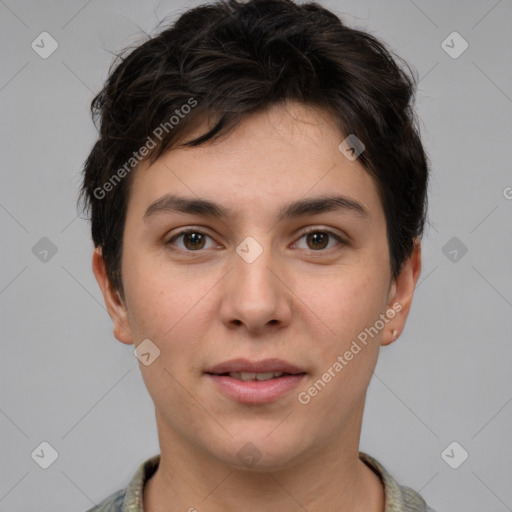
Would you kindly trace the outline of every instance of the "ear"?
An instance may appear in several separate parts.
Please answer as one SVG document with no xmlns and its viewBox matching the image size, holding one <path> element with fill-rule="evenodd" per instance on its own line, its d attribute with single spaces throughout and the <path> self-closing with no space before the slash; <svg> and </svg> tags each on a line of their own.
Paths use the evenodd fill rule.
<svg viewBox="0 0 512 512">
<path fill-rule="evenodd" d="M 119 292 L 113 288 L 107 274 L 105 262 L 103 258 L 101 247 L 96 247 L 93 253 L 92 260 L 92 266 L 94 274 L 102 292 L 108 312 L 113 322 L 113 330 L 115 338 L 126 344 L 133 344 L 133 338 L 131 334 L 131 330 L 129 325 L 127 311 L 124 303 L 120 296 Z"/>
<path fill-rule="evenodd" d="M 399 335 L 403 332 L 405 325 L 411 306 L 416 284 L 418 280 L 421 270 L 421 243 L 419 239 L 415 239 L 412 253 L 410 257 L 405 261 L 399 274 L 392 284 L 390 290 L 386 316 L 392 319 L 388 322 L 386 330 L 382 337 L 381 345 L 385 346 L 390 344 L 397 339 Z M 390 317 L 393 310 L 394 316 Z"/>
</svg>

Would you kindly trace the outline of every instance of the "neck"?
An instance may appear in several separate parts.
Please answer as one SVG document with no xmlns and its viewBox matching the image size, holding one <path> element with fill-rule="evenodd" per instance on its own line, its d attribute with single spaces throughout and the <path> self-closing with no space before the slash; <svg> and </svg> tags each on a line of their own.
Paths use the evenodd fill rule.
<svg viewBox="0 0 512 512">
<path fill-rule="evenodd" d="M 234 468 L 208 456 L 187 445 L 183 440 L 161 435 L 164 431 L 160 423 L 159 430 L 161 453 L 159 468 L 144 488 L 144 512 L 204 511 L 213 512 L 254 512 L 264 510 L 270 512 L 294 512 L 298 510 L 317 512 L 328 510 L 339 510 L 345 512 L 384 512 L 384 491 L 378 476 L 358 458 L 359 429 L 356 436 L 340 436 L 340 441 L 303 456 L 289 464 L 284 468 L 259 470 Z"/>
</svg>

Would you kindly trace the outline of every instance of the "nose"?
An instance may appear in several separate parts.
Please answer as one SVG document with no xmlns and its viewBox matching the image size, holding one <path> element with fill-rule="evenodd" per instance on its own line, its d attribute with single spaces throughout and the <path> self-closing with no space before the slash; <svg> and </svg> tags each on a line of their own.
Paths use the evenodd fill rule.
<svg viewBox="0 0 512 512">
<path fill-rule="evenodd" d="M 221 315 L 223 323 L 231 329 L 243 329 L 252 334 L 262 334 L 266 332 L 279 330 L 290 323 L 291 315 L 291 308 L 293 295 L 287 282 L 286 272 L 273 255 L 269 247 L 264 249 L 254 260 L 245 257 L 243 253 L 233 252 L 232 268 L 224 280 L 224 287 L 222 295 Z"/>
</svg>

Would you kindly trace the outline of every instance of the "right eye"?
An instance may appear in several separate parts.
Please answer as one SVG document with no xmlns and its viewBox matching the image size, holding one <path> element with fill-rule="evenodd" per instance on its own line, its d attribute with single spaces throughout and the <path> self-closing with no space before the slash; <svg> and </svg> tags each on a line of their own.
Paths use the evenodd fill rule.
<svg viewBox="0 0 512 512">
<path fill-rule="evenodd" d="M 207 238 L 213 241 L 213 239 L 208 235 L 196 229 L 188 229 L 180 232 L 170 238 L 166 243 L 166 245 L 171 246 L 173 251 L 176 246 L 181 250 L 188 252 L 197 252 L 197 251 L 205 248 L 205 242 Z M 173 243 L 180 238 L 182 239 L 183 243 L 182 247 L 179 247 Z M 216 247 L 214 245 L 209 248 Z"/>
</svg>

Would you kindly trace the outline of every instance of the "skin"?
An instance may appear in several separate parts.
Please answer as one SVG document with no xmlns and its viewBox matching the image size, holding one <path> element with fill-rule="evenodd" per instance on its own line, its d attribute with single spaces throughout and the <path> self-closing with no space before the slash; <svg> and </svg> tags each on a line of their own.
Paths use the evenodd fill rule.
<svg viewBox="0 0 512 512">
<path fill-rule="evenodd" d="M 357 457 L 366 391 L 382 345 L 393 342 L 393 330 L 402 333 L 422 265 L 419 240 L 396 281 L 391 278 L 385 218 L 374 181 L 357 160 L 351 162 L 337 148 L 344 138 L 327 112 L 289 102 L 251 116 L 220 141 L 196 148 L 172 149 L 151 165 L 142 163 L 133 177 L 123 240 L 122 273 L 126 300 L 109 284 L 100 247 L 93 253 L 93 269 L 113 322 L 114 336 L 123 343 L 137 345 L 149 337 L 161 352 L 150 366 L 139 365 L 154 405 L 161 451 L 160 467 L 144 488 L 144 512 L 185 511 L 195 507 L 199 512 L 330 510 L 383 512 L 384 494 L 379 478 Z M 289 361 L 308 373 L 296 390 L 268 404 L 241 404 L 221 394 L 204 373 L 209 367 L 237 356 L 257 361 L 275 357 Z M 278 209 L 286 202 L 339 192 L 361 203 L 370 215 L 365 220 L 351 211 L 335 211 L 277 222 Z M 233 210 L 237 215 L 225 220 L 189 214 L 167 212 L 142 220 L 146 207 L 166 193 L 209 199 Z M 353 340 L 397 302 L 403 307 L 306 406 L 299 402 L 296 395 L 312 386 L 350 347 Z M 250 265 L 236 253 L 237 246 L 250 235 L 262 246 L 263 253 Z M 187 226 L 208 235 L 199 250 L 187 236 L 174 239 L 174 252 L 166 242 Z M 262 458 L 252 467 L 243 466 L 236 453 L 248 442 L 256 446 Z M 327 229 L 343 237 L 343 244 L 330 236 L 328 243 L 308 240 L 304 228 Z"/>
</svg>

